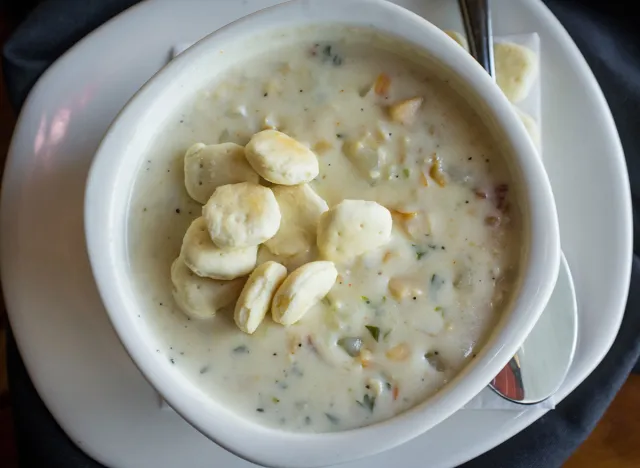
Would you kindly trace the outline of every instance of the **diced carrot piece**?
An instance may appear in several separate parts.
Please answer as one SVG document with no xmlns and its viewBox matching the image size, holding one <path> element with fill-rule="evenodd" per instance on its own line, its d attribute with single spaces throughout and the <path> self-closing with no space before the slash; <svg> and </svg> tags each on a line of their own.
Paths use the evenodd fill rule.
<svg viewBox="0 0 640 468">
<path fill-rule="evenodd" d="M 374 86 L 374 92 L 378 95 L 382 96 L 387 94 L 389 90 L 391 84 L 391 80 L 389 76 L 384 73 L 380 73 L 376 79 Z"/>
<path fill-rule="evenodd" d="M 397 400 L 399 394 L 399 390 L 398 386 L 394 386 L 392 392 L 393 399 L 394 401 Z"/>
</svg>

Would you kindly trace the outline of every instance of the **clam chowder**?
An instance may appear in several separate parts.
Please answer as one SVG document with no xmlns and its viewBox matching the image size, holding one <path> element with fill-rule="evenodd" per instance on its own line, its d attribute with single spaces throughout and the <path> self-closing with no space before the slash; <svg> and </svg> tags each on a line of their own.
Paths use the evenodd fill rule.
<svg viewBox="0 0 640 468">
<path fill-rule="evenodd" d="M 441 77 L 405 57 L 346 37 L 296 43 L 227 71 L 204 90 L 170 122 L 140 168 L 130 207 L 129 253 L 143 320 L 149 322 L 159 337 L 156 352 L 202 390 L 236 412 L 260 424 L 292 431 L 338 431 L 383 421 L 424 401 L 457 375 L 475 356 L 509 303 L 518 278 L 523 240 L 521 215 L 503 154 L 476 113 Z"/>
</svg>

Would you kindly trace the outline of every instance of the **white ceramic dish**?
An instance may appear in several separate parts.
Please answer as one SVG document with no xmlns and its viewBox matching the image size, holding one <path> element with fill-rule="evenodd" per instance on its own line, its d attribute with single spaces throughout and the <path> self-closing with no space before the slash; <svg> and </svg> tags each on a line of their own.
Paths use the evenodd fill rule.
<svg viewBox="0 0 640 468">
<path fill-rule="evenodd" d="M 193 42 L 229 22 L 280 0 L 186 0 L 175 2 L 149 0 L 121 14 L 79 42 L 47 71 L 32 91 L 20 114 L 4 173 L 1 213 L 1 262 L 3 290 L 12 329 L 32 381 L 52 415 L 78 447 L 106 466 L 128 468 L 155 468 L 164 466 L 246 468 L 255 466 L 211 442 L 176 413 L 161 409 L 156 393 L 129 358 L 109 322 L 96 289 L 84 247 L 82 213 L 86 174 L 97 146 L 115 115 L 135 92 L 167 62 L 173 45 Z M 624 158 L 611 114 L 592 74 L 571 38 L 540 0 L 493 0 L 493 24 L 496 35 L 538 33 L 541 39 L 543 155 L 557 203 L 563 249 L 574 274 L 580 323 L 578 344 L 572 368 L 556 396 L 558 404 L 586 378 L 605 355 L 618 331 L 628 290 L 631 252 L 631 203 Z M 342 466 L 346 468 L 423 468 L 427 459 L 430 468 L 452 468 L 499 445 L 543 416 L 548 410 L 530 406 L 519 411 L 461 410 L 415 439 L 387 452 Z M 456 3 L 450 0 L 394 0 L 442 28 L 462 30 Z"/>
<path fill-rule="evenodd" d="M 440 30 L 415 14 L 390 3 L 374 0 L 297 0 L 258 12 L 222 28 L 185 52 L 147 83 L 125 107 L 107 133 L 96 154 L 87 185 L 85 208 L 85 222 L 89 255 L 98 287 L 113 324 L 129 353 L 145 375 L 175 410 L 206 435 L 241 457 L 270 466 L 323 466 L 347 461 L 384 451 L 416 437 L 456 411 L 480 391 L 502 368 L 527 336 L 549 299 L 558 273 L 559 261 L 559 234 L 555 206 L 548 178 L 532 144 L 508 101 L 476 62 Z M 215 400 L 208 397 L 156 354 L 156 338 L 145 323 L 139 320 L 135 293 L 130 277 L 126 241 L 128 205 L 137 170 L 145 157 L 145 149 L 158 135 L 164 121 L 217 74 L 238 63 L 246 63 L 253 54 L 268 52 L 286 36 L 285 41 L 295 40 L 289 30 L 329 23 L 370 28 L 396 37 L 427 56 L 424 63 L 448 69 L 453 82 L 469 91 L 469 97 L 484 120 L 494 123 L 495 136 L 504 140 L 504 147 L 510 154 L 524 202 L 525 245 L 521 286 L 510 311 L 506 313 L 476 360 L 438 394 L 415 408 L 385 422 L 360 429 L 328 434 L 297 434 L 265 428 L 239 417 Z"/>
</svg>

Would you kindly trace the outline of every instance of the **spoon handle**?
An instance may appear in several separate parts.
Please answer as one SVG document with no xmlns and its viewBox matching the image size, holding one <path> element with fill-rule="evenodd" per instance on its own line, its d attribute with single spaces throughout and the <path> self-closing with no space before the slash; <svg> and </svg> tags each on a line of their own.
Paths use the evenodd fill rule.
<svg viewBox="0 0 640 468">
<path fill-rule="evenodd" d="M 490 11 L 490 0 L 459 0 L 459 5 L 469 46 L 470 53 L 483 67 L 488 72 L 491 77 L 495 78 L 494 60 L 492 38 L 493 38 Z"/>
</svg>

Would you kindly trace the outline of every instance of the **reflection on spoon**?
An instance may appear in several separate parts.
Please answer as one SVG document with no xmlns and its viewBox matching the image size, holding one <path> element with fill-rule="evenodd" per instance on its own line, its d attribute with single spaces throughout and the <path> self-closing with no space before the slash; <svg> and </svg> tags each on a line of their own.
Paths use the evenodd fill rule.
<svg viewBox="0 0 640 468">
<path fill-rule="evenodd" d="M 577 339 L 577 305 L 574 287 L 569 268 L 564 255 L 562 255 L 559 274 L 555 288 L 547 305 L 540 318 L 520 349 L 516 354 L 490 384 L 490 388 L 509 401 L 526 405 L 538 403 L 547 399 L 556 392 L 564 380 L 574 356 Z"/>
</svg>

